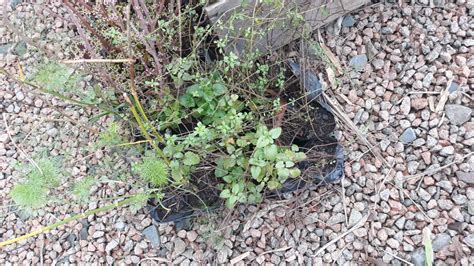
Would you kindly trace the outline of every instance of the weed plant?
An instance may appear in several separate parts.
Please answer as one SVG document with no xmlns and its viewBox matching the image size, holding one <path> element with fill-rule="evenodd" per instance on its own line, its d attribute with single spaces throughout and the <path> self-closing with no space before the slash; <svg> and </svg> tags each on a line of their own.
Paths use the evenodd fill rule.
<svg viewBox="0 0 474 266">
<path fill-rule="evenodd" d="M 162 6 L 154 1 L 131 1 L 130 5 L 122 1 L 110 6 L 74 3 L 66 5 L 77 17 L 89 19 L 89 27 L 76 18 L 76 27 L 90 30 L 81 37 L 86 55 L 90 57 L 102 55 L 109 59 L 132 58 L 135 63 L 113 64 L 91 64 L 80 67 L 68 65 L 49 59 L 27 81 L 49 92 L 102 110 L 94 120 L 107 115 L 115 118 L 103 130 L 98 139 L 97 148 L 112 147 L 114 152 L 126 155 L 132 150 L 139 154 L 138 159 L 132 159 L 130 175 L 139 178 L 131 183 L 142 188 L 143 193 L 135 195 L 130 202 L 135 209 L 139 208 L 151 198 L 161 202 L 178 190 L 201 196 L 198 184 L 204 182 L 216 189 L 229 209 L 240 203 L 251 204 L 262 202 L 265 191 L 281 188 L 288 179 L 301 177 L 301 172 L 296 165 L 307 157 L 297 145 L 280 142 L 282 134 L 281 119 L 276 119 L 291 102 L 282 102 L 281 93 L 285 86 L 285 58 L 276 57 L 270 60 L 255 48 L 263 36 L 282 21 L 258 17 L 270 8 L 276 12 L 287 12 L 293 26 L 302 26 L 303 19 L 298 10 L 286 11 L 281 1 L 259 1 L 250 14 L 244 11 L 235 13 L 212 25 L 205 22 L 202 8 L 208 2 L 192 3 L 185 6 L 169 3 Z M 28 211 L 44 207 L 59 179 L 58 168 L 47 159 L 41 159 L 36 166 L 30 165 L 23 181 L 15 186 L 10 195 L 17 205 Z M 73 184 L 72 194 L 79 200 L 87 200 L 89 191 L 97 179 L 90 176 Z M 84 89 L 78 89 L 78 85 L 87 74 L 94 77 Z M 235 28 L 239 20 L 252 21 L 252 28 Z M 239 36 L 246 40 L 238 55 L 233 48 L 242 44 L 230 36 Z M 218 30 L 227 34 L 216 38 L 214 32 Z M 169 205 L 163 204 L 163 209 L 169 209 Z"/>
</svg>

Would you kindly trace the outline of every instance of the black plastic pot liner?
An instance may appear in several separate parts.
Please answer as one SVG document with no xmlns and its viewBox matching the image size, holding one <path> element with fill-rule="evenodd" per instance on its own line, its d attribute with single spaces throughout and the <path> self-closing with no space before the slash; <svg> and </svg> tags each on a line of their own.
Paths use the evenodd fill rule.
<svg viewBox="0 0 474 266">
<path fill-rule="evenodd" d="M 333 183 L 338 181 L 343 177 L 344 171 L 344 149 L 333 136 L 333 132 L 335 128 L 335 124 L 327 123 L 326 121 L 330 120 L 335 121 L 332 109 L 322 98 L 322 86 L 317 76 L 311 71 L 307 70 L 301 71 L 300 65 L 292 61 L 289 61 L 290 68 L 293 74 L 303 80 L 303 84 L 304 88 L 307 92 L 307 99 L 317 108 L 313 116 L 313 121 L 316 123 L 324 121 L 326 126 L 322 126 L 319 131 L 316 131 L 312 139 L 302 143 L 302 150 L 307 149 L 318 149 L 318 147 L 324 147 L 322 152 L 327 153 L 335 163 L 323 166 L 319 171 L 312 172 L 311 178 L 314 180 L 290 179 L 284 183 L 282 188 L 276 191 L 278 193 L 284 193 L 294 191 L 303 188 L 310 180 L 314 183 Z M 299 163 L 299 169 L 304 170 L 312 167 L 311 162 L 304 161 Z M 302 71 L 304 74 L 302 77 Z"/>
</svg>

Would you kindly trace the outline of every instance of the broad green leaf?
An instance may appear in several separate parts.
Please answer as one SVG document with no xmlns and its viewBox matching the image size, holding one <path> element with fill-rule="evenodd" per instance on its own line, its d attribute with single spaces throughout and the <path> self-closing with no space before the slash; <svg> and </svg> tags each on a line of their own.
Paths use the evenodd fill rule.
<svg viewBox="0 0 474 266">
<path fill-rule="evenodd" d="M 200 162 L 200 157 L 196 153 L 190 152 L 186 152 L 184 155 L 183 163 L 186 165 L 190 166 L 199 164 Z"/>
<path fill-rule="evenodd" d="M 290 173 L 290 171 L 286 168 L 280 168 L 278 169 L 277 170 L 278 176 L 281 177 L 285 178 L 289 177 Z"/>
<path fill-rule="evenodd" d="M 273 139 L 276 139 L 281 135 L 282 129 L 279 127 L 275 128 L 274 128 L 269 131 L 270 135 Z"/>
<path fill-rule="evenodd" d="M 222 167 L 217 166 L 215 169 L 214 173 L 216 177 L 222 177 L 228 174 L 228 170 L 227 172 L 226 170 L 221 168 Z"/>
<path fill-rule="evenodd" d="M 277 189 L 280 185 L 280 183 L 274 180 L 270 180 L 267 184 L 269 189 Z"/>
<path fill-rule="evenodd" d="M 295 165 L 294 162 L 290 161 L 286 161 L 285 164 L 287 168 L 290 168 L 294 166 Z"/>
<path fill-rule="evenodd" d="M 213 85 L 214 93 L 217 97 L 218 96 L 225 94 L 227 91 L 227 90 L 224 84 L 218 83 L 217 83 Z"/>
<path fill-rule="evenodd" d="M 225 199 L 230 197 L 231 195 L 230 191 L 229 189 L 225 189 L 221 191 L 220 196 L 220 197 Z"/>
<path fill-rule="evenodd" d="M 185 94 L 180 97 L 179 96 L 179 101 L 181 105 L 187 108 L 191 108 L 195 106 L 195 102 L 193 98 L 190 94 Z"/>
<path fill-rule="evenodd" d="M 294 178 L 299 176 L 301 174 L 301 170 L 297 168 L 294 168 L 290 169 L 290 176 Z"/>
<path fill-rule="evenodd" d="M 238 184 L 240 183 L 234 183 L 232 186 L 232 194 L 237 194 L 241 192 L 240 188 L 242 187 Z"/>
<path fill-rule="evenodd" d="M 286 167 L 284 166 L 284 162 L 282 161 L 278 161 L 275 165 L 276 168 L 279 169 Z"/>
<path fill-rule="evenodd" d="M 271 144 L 273 145 L 267 146 L 264 149 L 265 158 L 268 160 L 275 160 L 278 153 L 278 149 L 276 145 L 275 144 Z"/>
<path fill-rule="evenodd" d="M 261 167 L 257 166 L 252 166 L 250 170 L 251 170 L 251 172 L 252 178 L 253 178 L 257 180 L 261 173 Z"/>
</svg>

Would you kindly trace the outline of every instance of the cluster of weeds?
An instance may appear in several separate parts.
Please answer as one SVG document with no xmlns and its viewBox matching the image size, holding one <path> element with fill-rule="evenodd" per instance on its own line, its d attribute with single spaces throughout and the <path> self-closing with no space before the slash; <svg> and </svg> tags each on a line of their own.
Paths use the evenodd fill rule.
<svg viewBox="0 0 474 266">
<path fill-rule="evenodd" d="M 279 96 L 285 85 L 285 65 L 283 59 L 266 60 L 254 45 L 279 22 L 264 22 L 256 16 L 256 9 L 274 8 L 283 11 L 282 1 L 262 1 L 252 14 L 237 13 L 213 25 L 204 22 L 202 11 L 205 1 L 185 6 L 138 0 L 128 4 L 121 1 L 111 6 L 70 3 L 66 5 L 79 19 L 74 20 L 77 27 L 90 31 L 82 39 L 87 57 L 104 56 L 110 59 L 121 58 L 133 58 L 135 63 L 113 64 L 99 64 L 76 69 L 51 61 L 38 69 L 31 82 L 52 92 L 65 95 L 103 110 L 100 114 L 113 116 L 114 120 L 100 134 L 98 147 L 120 147 L 114 152 L 128 154 L 133 150 L 140 156 L 131 163 L 131 174 L 140 178 L 134 184 L 145 188 L 136 198 L 134 207 L 138 207 L 152 197 L 161 201 L 177 189 L 197 194 L 196 185 L 209 175 L 213 176 L 213 186 L 230 209 L 239 203 L 260 203 L 266 190 L 279 189 L 288 179 L 300 177 L 301 172 L 296 165 L 306 157 L 297 145 L 283 145 L 278 141 L 282 133 L 281 123 L 272 122 L 282 109 Z M 13 199 L 20 206 L 32 209 L 44 206 L 49 189 L 57 185 L 57 180 L 45 175 L 48 165 L 39 165 L 36 170 L 31 170 L 26 181 L 16 186 L 12 192 Z M 239 55 L 229 50 L 236 45 L 229 35 L 213 36 L 216 29 L 229 31 L 241 30 L 247 46 Z M 94 178 L 88 177 L 74 185 L 73 193 L 80 199 L 87 199 L 88 191 L 94 182 Z M 83 76 L 79 73 L 92 73 L 95 79 L 88 84 L 100 83 L 78 91 L 77 87 Z M 255 26 L 244 29 L 233 29 L 237 20 L 253 20 Z M 301 24 L 304 19 L 295 9 L 287 14 L 297 14 L 291 23 Z M 85 25 L 84 18 L 91 20 Z"/>
</svg>

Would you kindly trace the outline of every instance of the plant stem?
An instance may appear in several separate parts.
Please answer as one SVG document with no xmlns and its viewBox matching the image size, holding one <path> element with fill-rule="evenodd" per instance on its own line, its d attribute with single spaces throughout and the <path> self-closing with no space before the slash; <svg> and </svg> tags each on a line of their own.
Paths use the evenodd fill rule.
<svg viewBox="0 0 474 266">
<path fill-rule="evenodd" d="M 60 226 L 79 219 L 86 218 L 87 216 L 106 211 L 122 206 L 127 205 L 135 200 L 134 196 L 121 201 L 98 208 L 84 212 L 62 220 L 56 223 L 34 230 L 22 236 L 7 240 L 0 243 L 0 247 L 6 246 L 26 239 L 54 229 Z"/>
<path fill-rule="evenodd" d="M 149 141 L 152 146 L 156 151 L 161 158 L 165 161 L 168 166 L 170 162 L 168 159 L 161 149 L 158 146 L 153 140 L 150 135 L 146 129 L 145 124 L 144 124 L 142 119 L 138 113 L 134 105 L 126 93 L 124 93 L 124 99 L 126 100 L 130 107 L 133 115 L 139 126 L 141 132 L 145 138 Z"/>
</svg>

